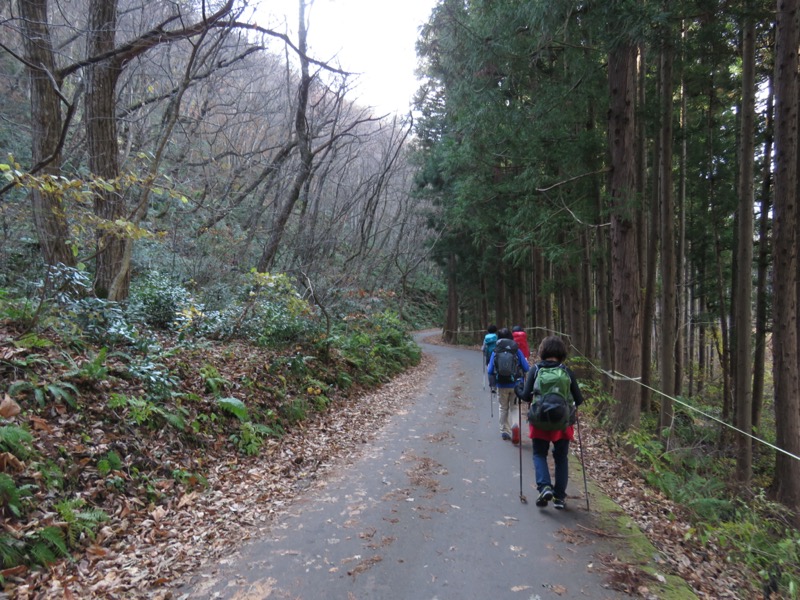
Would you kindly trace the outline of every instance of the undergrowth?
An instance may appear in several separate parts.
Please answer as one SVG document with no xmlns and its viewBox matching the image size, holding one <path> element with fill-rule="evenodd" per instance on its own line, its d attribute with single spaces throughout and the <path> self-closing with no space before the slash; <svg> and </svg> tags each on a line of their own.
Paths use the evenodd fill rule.
<svg viewBox="0 0 800 600">
<path fill-rule="evenodd" d="M 285 275 L 253 274 L 246 288 L 233 292 L 230 305 L 210 312 L 181 286 L 158 274 L 133 287 L 131 302 L 126 306 L 92 297 L 87 273 L 59 265 L 37 286 L 41 293 L 33 303 L 16 290 L 0 288 L 0 346 L 6 349 L 0 364 L 0 397 L 5 397 L 0 414 L 0 514 L 9 525 L 0 536 L 0 564 L 7 573 L 23 573 L 19 569 L 40 568 L 89 547 L 108 515 L 103 510 L 104 501 L 121 494 L 138 497 L 146 505 L 162 503 L 170 486 L 204 487 L 207 460 L 180 461 L 208 447 L 223 447 L 242 455 L 258 456 L 266 440 L 280 437 L 313 414 L 335 409 L 335 399 L 384 382 L 420 360 L 420 350 L 412 341 L 405 322 L 381 302 L 371 311 L 368 297 L 362 308 L 337 321 L 326 338 L 314 307 L 299 296 Z M 68 423 L 73 445 L 46 436 L 55 423 Z M 164 454 L 157 461 L 148 455 L 148 446 L 157 438 Z M 105 431 L 114 432 L 114 447 L 101 443 Z"/>
<path fill-rule="evenodd" d="M 658 414 L 643 414 L 641 428 L 624 433 L 620 441 L 641 469 L 640 473 L 647 483 L 675 503 L 693 525 L 685 535 L 704 546 L 709 544 L 720 549 L 728 562 L 741 566 L 741 571 L 755 575 L 754 585 L 763 590 L 765 597 L 797 600 L 800 596 L 800 532 L 794 527 L 791 514 L 785 507 L 769 500 L 765 488 L 756 486 L 749 490 L 736 487 L 735 464 L 732 450 L 719 443 L 719 428 L 678 408 L 672 429 L 658 432 Z"/>
</svg>

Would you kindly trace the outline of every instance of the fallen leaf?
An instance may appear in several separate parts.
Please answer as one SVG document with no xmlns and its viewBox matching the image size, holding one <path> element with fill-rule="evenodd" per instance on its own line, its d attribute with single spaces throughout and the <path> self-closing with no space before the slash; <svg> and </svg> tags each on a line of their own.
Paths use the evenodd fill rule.
<svg viewBox="0 0 800 600">
<path fill-rule="evenodd" d="M 19 414 L 21 410 L 20 406 L 12 399 L 6 394 L 3 399 L 0 403 L 0 417 L 7 419 L 9 419 Z"/>
</svg>

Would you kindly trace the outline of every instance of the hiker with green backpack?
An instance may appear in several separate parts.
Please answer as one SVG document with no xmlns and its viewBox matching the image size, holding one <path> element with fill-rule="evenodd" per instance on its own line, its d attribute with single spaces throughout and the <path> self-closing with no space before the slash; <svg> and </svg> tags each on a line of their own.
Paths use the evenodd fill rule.
<svg viewBox="0 0 800 600">
<path fill-rule="evenodd" d="M 568 482 L 569 461 L 568 456 L 570 441 L 574 440 L 574 424 L 576 420 L 576 407 L 583 403 L 584 399 L 574 374 L 563 363 L 567 356 L 567 347 L 559 336 L 547 336 L 541 343 L 538 350 L 540 360 L 528 373 L 523 390 L 519 395 L 520 399 L 531 403 L 528 413 L 528 419 L 533 448 L 533 459 L 538 495 L 535 505 L 545 508 L 552 499 L 555 509 L 566 509 L 566 490 Z M 555 484 L 551 479 L 547 458 L 552 443 L 555 468 Z"/>
<path fill-rule="evenodd" d="M 498 392 L 498 397 L 500 408 L 499 414 L 500 420 L 501 436 L 503 440 L 512 440 L 512 431 L 509 419 L 509 410 L 515 398 L 515 385 L 530 369 L 528 362 L 516 343 L 513 339 L 511 331 L 507 328 L 502 328 L 497 333 L 498 339 L 489 361 L 487 372 L 491 381 L 495 381 Z"/>
</svg>

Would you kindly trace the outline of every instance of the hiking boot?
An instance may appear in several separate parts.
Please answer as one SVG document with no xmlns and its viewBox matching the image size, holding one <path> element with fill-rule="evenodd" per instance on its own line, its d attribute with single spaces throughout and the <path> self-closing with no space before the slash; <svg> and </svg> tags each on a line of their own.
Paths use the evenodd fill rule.
<svg viewBox="0 0 800 600">
<path fill-rule="evenodd" d="M 562 510 L 566 509 L 566 504 L 565 499 L 561 499 L 557 498 L 553 500 L 553 505 L 555 509 Z"/>
<path fill-rule="evenodd" d="M 540 493 L 535 503 L 539 507 L 543 507 L 547 506 L 548 502 L 553 498 L 553 492 L 551 486 L 545 486 Z"/>
<path fill-rule="evenodd" d="M 511 438 L 510 434 L 506 432 L 502 432 L 501 437 L 504 440 L 510 440 Z"/>
</svg>

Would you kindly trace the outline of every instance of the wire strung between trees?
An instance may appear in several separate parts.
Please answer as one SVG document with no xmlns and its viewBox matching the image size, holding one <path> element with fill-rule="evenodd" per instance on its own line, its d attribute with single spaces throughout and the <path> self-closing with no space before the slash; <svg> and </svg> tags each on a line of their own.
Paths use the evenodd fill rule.
<svg viewBox="0 0 800 600">
<path fill-rule="evenodd" d="M 558 331 L 541 327 L 534 327 L 530 328 L 524 328 L 526 332 L 531 331 L 542 331 L 549 335 L 557 335 L 569 341 L 569 345 L 576 355 L 584 360 L 599 373 L 615 381 L 622 381 L 634 383 L 676 403 L 691 411 L 696 413 L 729 429 L 747 437 L 756 442 L 770 448 L 795 460 L 800 461 L 800 457 L 751 433 L 742 430 L 678 398 L 669 395 L 658 389 L 641 382 L 639 377 L 631 377 L 625 374 L 604 369 L 596 364 L 571 343 L 569 335 Z M 443 333 L 468 334 L 485 333 L 481 330 L 463 330 L 455 331 L 442 329 Z"/>
</svg>

